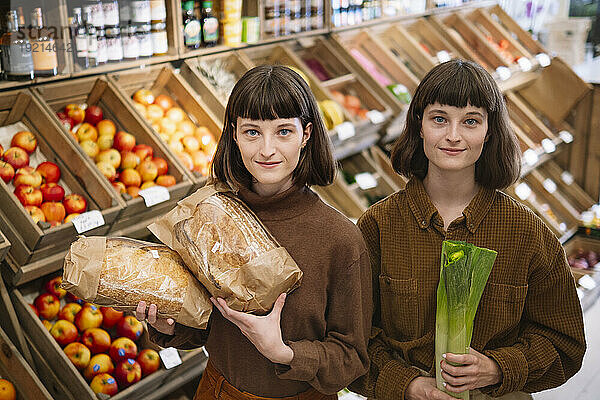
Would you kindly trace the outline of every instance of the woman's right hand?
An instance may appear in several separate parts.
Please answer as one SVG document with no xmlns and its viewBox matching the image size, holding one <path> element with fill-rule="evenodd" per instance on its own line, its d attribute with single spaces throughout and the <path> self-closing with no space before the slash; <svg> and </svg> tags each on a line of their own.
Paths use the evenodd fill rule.
<svg viewBox="0 0 600 400">
<path fill-rule="evenodd" d="M 405 397 L 408 400 L 455 400 L 454 398 L 436 388 L 436 381 L 434 378 L 418 377 L 410 382 L 406 390 Z"/>
<path fill-rule="evenodd" d="M 161 318 L 157 317 L 157 306 L 154 304 L 150 304 L 146 313 L 147 305 L 145 301 L 140 301 L 136 309 L 136 318 L 141 321 L 146 320 L 153 328 L 162 333 L 169 335 L 173 335 L 175 330 L 175 321 L 171 318 Z"/>
</svg>

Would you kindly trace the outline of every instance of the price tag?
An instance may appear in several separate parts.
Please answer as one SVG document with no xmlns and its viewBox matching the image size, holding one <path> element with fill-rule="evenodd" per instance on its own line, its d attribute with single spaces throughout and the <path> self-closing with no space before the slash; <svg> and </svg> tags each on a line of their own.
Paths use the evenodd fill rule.
<svg viewBox="0 0 600 400">
<path fill-rule="evenodd" d="M 364 172 L 355 175 L 355 179 L 359 187 L 363 190 L 367 190 L 373 188 L 377 186 L 377 181 L 374 176 L 370 173 L 368 172 Z"/>
<path fill-rule="evenodd" d="M 356 134 L 354 125 L 350 122 L 347 121 L 343 123 L 336 126 L 335 129 L 338 135 L 339 140 L 343 141 L 348 139 L 352 137 Z"/>
<path fill-rule="evenodd" d="M 159 185 L 158 185 L 145 189 L 139 191 L 139 195 L 144 198 L 145 203 L 147 207 L 151 207 L 155 205 L 166 201 L 170 199 L 170 195 L 167 188 Z"/>
<path fill-rule="evenodd" d="M 532 69 L 532 65 L 531 61 L 527 58 L 523 57 L 520 57 L 517 61 L 518 64 L 522 71 L 525 72 L 529 71 Z"/>
<path fill-rule="evenodd" d="M 160 351 L 159 352 L 160 357 L 166 369 L 172 368 L 182 364 L 182 361 L 177 350 L 171 346 Z"/>
<path fill-rule="evenodd" d="M 552 194 L 553 193 L 557 190 L 557 186 L 555 182 L 552 179 L 548 178 L 544 180 L 543 185 L 546 190 L 550 193 Z"/>
<path fill-rule="evenodd" d="M 511 73 L 509 69 L 505 66 L 499 66 L 496 70 L 496 72 L 501 80 L 504 81 L 508 80 L 511 76 Z"/>
<path fill-rule="evenodd" d="M 530 187 L 525 183 L 520 183 L 519 185 L 515 187 L 515 192 L 518 197 L 522 200 L 527 200 L 525 199 L 529 198 L 532 193 L 532 191 Z"/>
<path fill-rule="evenodd" d="M 551 58 L 545 53 L 540 53 L 535 56 L 535 57 L 540 65 L 542 67 L 546 67 L 550 65 L 551 63 Z"/>
<path fill-rule="evenodd" d="M 566 223 L 562 222 L 559 225 L 559 227 L 562 232 L 566 232 L 567 231 L 567 227 Z"/>
<path fill-rule="evenodd" d="M 570 185 L 574 182 L 574 178 L 572 174 L 567 171 L 563 171 L 561 174 L 561 178 L 564 183 L 568 185 Z"/>
<path fill-rule="evenodd" d="M 585 289 L 590 290 L 594 289 L 597 285 L 593 278 L 589 275 L 585 275 L 578 280 L 579 285 Z"/>
<path fill-rule="evenodd" d="M 153 258 L 157 259 L 159 258 L 159 254 L 157 250 L 152 249 L 150 250 L 149 250 Z"/>
<path fill-rule="evenodd" d="M 531 166 L 535 165 L 538 161 L 538 157 L 535 151 L 531 149 L 527 149 L 523 154 L 523 158 L 528 165 Z"/>
<path fill-rule="evenodd" d="M 385 120 L 385 116 L 378 110 L 371 110 L 366 113 L 367 118 L 371 121 L 371 123 L 376 125 L 377 124 L 383 123 Z"/>
<path fill-rule="evenodd" d="M 556 149 L 556 147 L 554 143 L 550 139 L 546 138 L 547 139 L 543 139 L 541 143 L 543 148 L 546 153 L 551 153 L 555 151 Z"/>
<path fill-rule="evenodd" d="M 559 132 L 559 137 L 566 143 L 570 143 L 572 142 L 574 138 L 572 134 L 569 132 L 565 130 Z"/>
<path fill-rule="evenodd" d="M 101 226 L 105 224 L 104 218 L 99 210 L 92 210 L 81 214 L 73 218 L 71 222 L 72 222 L 76 230 L 80 234 Z"/>
<path fill-rule="evenodd" d="M 583 291 L 579 288 L 576 289 L 579 300 L 581 301 L 581 300 L 585 295 Z"/>
<path fill-rule="evenodd" d="M 448 52 L 444 50 L 438 51 L 436 55 L 439 62 L 439 63 L 443 63 L 451 60 L 451 58 Z"/>
</svg>

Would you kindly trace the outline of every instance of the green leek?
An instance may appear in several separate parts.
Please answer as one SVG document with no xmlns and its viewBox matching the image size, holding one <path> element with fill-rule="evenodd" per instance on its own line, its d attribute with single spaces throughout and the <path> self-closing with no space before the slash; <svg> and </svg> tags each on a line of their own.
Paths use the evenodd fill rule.
<svg viewBox="0 0 600 400">
<path fill-rule="evenodd" d="M 495 251 L 477 247 L 469 243 L 456 241 L 444 241 L 442 247 L 440 278 L 437 291 L 436 331 L 435 343 L 436 351 L 436 380 L 438 389 L 443 390 L 450 395 L 456 398 L 468 400 L 470 392 L 466 391 L 459 394 L 451 393 L 444 389 L 440 363 L 444 353 L 463 354 L 468 354 L 472 337 L 474 318 L 483 292 L 497 255 Z"/>
</svg>

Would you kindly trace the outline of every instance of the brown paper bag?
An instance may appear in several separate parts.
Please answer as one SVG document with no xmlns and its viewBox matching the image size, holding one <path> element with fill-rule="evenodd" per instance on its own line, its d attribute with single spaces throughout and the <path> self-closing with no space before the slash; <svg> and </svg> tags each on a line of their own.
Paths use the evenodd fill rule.
<svg viewBox="0 0 600 400">
<path fill-rule="evenodd" d="M 226 185 L 218 184 L 205 186 L 186 198 L 180 201 L 174 209 L 147 228 L 164 243 L 179 253 L 187 266 L 213 296 L 223 298 L 232 309 L 249 313 L 264 314 L 269 312 L 278 296 L 284 292 L 289 293 L 301 284 L 302 272 L 285 249 L 279 245 L 255 215 Z"/>
<path fill-rule="evenodd" d="M 206 328 L 212 309 L 209 294 L 187 269 L 179 255 L 167 246 L 125 238 L 86 237 L 82 236 L 72 244 L 65 258 L 62 287 L 86 301 L 121 310 L 134 312 L 139 302 L 143 300 L 150 304 L 157 304 L 159 317 L 172 318 L 180 324 L 202 329 Z"/>
</svg>

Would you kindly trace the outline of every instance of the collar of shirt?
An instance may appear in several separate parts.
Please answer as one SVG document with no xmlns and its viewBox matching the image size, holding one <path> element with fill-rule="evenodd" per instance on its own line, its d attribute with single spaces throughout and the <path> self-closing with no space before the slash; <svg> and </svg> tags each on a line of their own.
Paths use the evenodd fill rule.
<svg viewBox="0 0 600 400">
<path fill-rule="evenodd" d="M 433 216 L 439 213 L 431 201 L 424 187 L 422 180 L 414 177 L 406 185 L 406 192 L 410 208 L 417 222 L 418 226 L 422 229 L 426 229 L 431 225 Z M 495 190 L 482 187 L 463 212 L 466 227 L 471 233 L 475 232 L 494 202 L 497 191 Z"/>
</svg>

